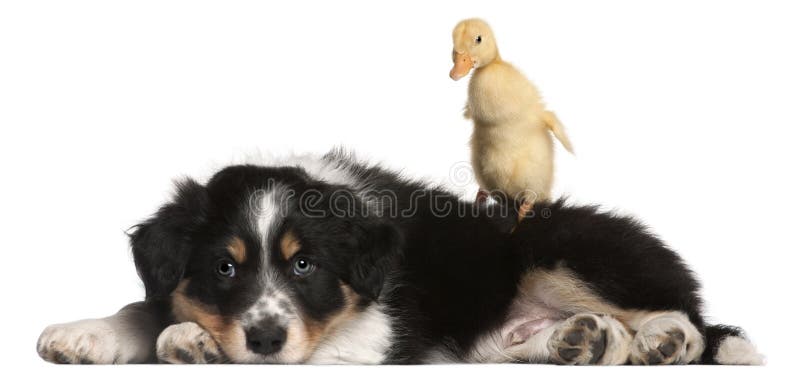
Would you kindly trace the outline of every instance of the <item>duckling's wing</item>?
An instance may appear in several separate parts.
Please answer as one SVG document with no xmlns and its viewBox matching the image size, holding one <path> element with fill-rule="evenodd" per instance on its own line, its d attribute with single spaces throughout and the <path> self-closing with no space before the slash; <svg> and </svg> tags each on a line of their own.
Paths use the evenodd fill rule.
<svg viewBox="0 0 800 378">
<path fill-rule="evenodd" d="M 544 111 L 544 120 L 547 125 L 556 138 L 557 138 L 566 150 L 571 153 L 574 154 L 572 145 L 565 131 L 563 126 L 559 120 L 553 112 L 549 111 Z"/>
</svg>

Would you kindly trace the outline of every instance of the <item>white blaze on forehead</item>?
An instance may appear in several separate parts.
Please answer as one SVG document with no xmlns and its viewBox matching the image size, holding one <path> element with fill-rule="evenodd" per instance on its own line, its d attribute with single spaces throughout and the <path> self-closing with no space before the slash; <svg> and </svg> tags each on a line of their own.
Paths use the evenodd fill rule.
<svg viewBox="0 0 800 378">
<path fill-rule="evenodd" d="M 291 192 L 286 187 L 279 185 L 272 185 L 271 189 L 257 192 L 253 197 L 251 208 L 253 215 L 253 223 L 259 237 L 262 251 L 262 265 L 260 282 L 262 293 L 256 301 L 246 312 L 243 317 L 243 321 L 248 324 L 255 324 L 267 317 L 272 317 L 284 324 L 295 313 L 290 298 L 284 291 L 284 286 L 270 262 L 272 253 L 271 246 L 275 236 L 275 231 L 288 210 L 289 197 Z"/>
<path fill-rule="evenodd" d="M 306 333 L 305 326 L 299 316 L 285 285 L 275 268 L 271 265 L 272 245 L 277 236 L 276 231 L 289 210 L 289 202 L 294 194 L 291 189 L 279 184 L 271 183 L 270 189 L 258 191 L 252 195 L 249 204 L 251 215 L 251 224 L 258 236 L 262 255 L 262 265 L 258 282 L 261 292 L 258 299 L 240 316 L 241 328 L 245 331 L 252 327 L 264 326 L 263 321 L 274 322 L 273 326 L 279 326 L 284 327 L 287 333 L 286 342 L 280 352 L 266 356 L 246 351 L 232 359 L 239 362 L 282 362 L 293 363 L 300 362 L 306 354 L 303 347 Z"/>
<path fill-rule="evenodd" d="M 251 198 L 250 208 L 253 226 L 254 226 L 259 237 L 261 245 L 263 251 L 268 252 L 269 243 L 274 229 L 277 228 L 278 222 L 285 216 L 288 209 L 288 203 L 290 195 L 290 191 L 285 187 L 278 185 L 272 185 L 271 189 L 257 191 Z"/>
</svg>

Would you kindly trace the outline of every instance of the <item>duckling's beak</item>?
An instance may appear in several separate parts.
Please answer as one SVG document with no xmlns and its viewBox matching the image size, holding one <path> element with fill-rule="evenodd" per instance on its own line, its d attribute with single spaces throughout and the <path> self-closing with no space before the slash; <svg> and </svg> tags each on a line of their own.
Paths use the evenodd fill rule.
<svg viewBox="0 0 800 378">
<path fill-rule="evenodd" d="M 473 67 L 473 62 L 471 58 L 468 54 L 462 53 L 454 53 L 453 57 L 454 65 L 450 72 L 450 78 L 456 81 L 463 77 L 467 75 Z"/>
</svg>

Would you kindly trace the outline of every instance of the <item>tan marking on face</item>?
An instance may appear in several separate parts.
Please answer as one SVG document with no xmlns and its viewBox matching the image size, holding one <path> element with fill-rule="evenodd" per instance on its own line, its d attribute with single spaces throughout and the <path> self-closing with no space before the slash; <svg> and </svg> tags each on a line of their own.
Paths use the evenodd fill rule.
<svg viewBox="0 0 800 378">
<path fill-rule="evenodd" d="M 323 340 L 340 325 L 354 318 L 358 314 L 357 305 L 362 298 L 353 291 L 351 287 L 340 281 L 340 286 L 345 302 L 344 307 L 338 312 L 322 320 L 309 319 L 308 317 L 301 315 L 306 329 L 306 337 L 304 341 L 306 352 L 305 359 L 309 358 Z"/>
<path fill-rule="evenodd" d="M 215 306 L 204 304 L 187 296 L 185 292 L 186 287 L 189 283 L 189 279 L 183 279 L 172 294 L 172 309 L 175 319 L 179 322 L 195 322 L 208 332 L 220 346 L 227 355 L 232 356 L 242 355 L 247 352 L 243 347 L 240 341 L 244 339 L 244 332 L 238 321 L 221 315 Z"/>
<path fill-rule="evenodd" d="M 300 250 L 301 246 L 300 242 L 292 231 L 287 231 L 282 237 L 280 241 L 280 251 L 285 260 L 289 260 Z"/>
<path fill-rule="evenodd" d="M 238 237 L 233 237 L 230 241 L 227 248 L 230 254 L 234 260 L 237 264 L 242 264 L 246 261 L 247 255 L 246 245 L 242 239 Z"/>
</svg>

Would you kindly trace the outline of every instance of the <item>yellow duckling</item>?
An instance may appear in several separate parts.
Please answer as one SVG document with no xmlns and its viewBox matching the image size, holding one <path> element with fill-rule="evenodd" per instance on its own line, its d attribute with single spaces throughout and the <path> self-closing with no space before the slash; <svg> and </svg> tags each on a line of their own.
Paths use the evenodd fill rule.
<svg viewBox="0 0 800 378">
<path fill-rule="evenodd" d="M 520 72 L 507 62 L 501 60 L 493 33 L 488 24 L 480 19 L 467 19 L 457 24 L 453 31 L 453 67 L 449 76 L 454 80 L 459 80 L 475 68 L 469 84 L 468 97 L 464 115 L 475 123 L 471 142 L 472 164 L 480 189 L 477 201 L 482 202 L 489 194 L 496 195 L 501 194 L 521 203 L 519 221 L 532 209 L 534 203 L 549 199 L 554 176 L 553 169 L 553 143 L 550 132 L 558 139 L 568 152 L 572 152 L 572 146 L 560 122 L 554 113 L 547 110 L 536 87 Z"/>
</svg>

